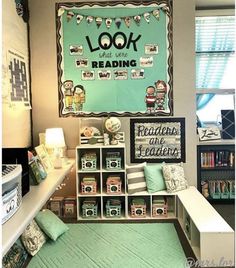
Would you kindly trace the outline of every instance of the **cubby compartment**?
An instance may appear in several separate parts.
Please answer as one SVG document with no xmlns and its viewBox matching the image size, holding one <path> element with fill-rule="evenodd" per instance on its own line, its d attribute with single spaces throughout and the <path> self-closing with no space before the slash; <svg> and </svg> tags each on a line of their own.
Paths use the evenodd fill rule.
<svg viewBox="0 0 236 268">
<path fill-rule="evenodd" d="M 190 242 L 192 238 L 192 236 L 191 238 L 192 234 L 192 227 L 190 215 L 188 213 L 184 208 L 183 211 L 183 227 L 184 227 L 183 229 L 186 235 L 189 240 Z"/>
<path fill-rule="evenodd" d="M 100 152 L 99 148 L 89 148 L 87 145 L 87 148 L 80 149 L 82 150 L 77 150 L 77 166 L 79 171 L 86 172 L 92 171 L 92 172 L 100 169 Z"/>
<path fill-rule="evenodd" d="M 176 196 L 174 195 L 170 196 L 166 196 L 167 200 L 168 208 L 168 218 L 176 218 Z"/>
<path fill-rule="evenodd" d="M 79 218 L 86 219 L 97 219 L 101 218 L 101 199 L 98 197 L 80 197 L 78 203 L 79 201 Z"/>
<path fill-rule="evenodd" d="M 96 173 L 91 172 L 87 173 L 79 173 L 78 176 L 78 184 L 77 186 L 81 195 L 93 195 L 100 194 L 101 192 L 101 188 L 100 173 Z"/>
<path fill-rule="evenodd" d="M 118 197 L 109 196 L 103 198 L 103 218 L 110 219 L 118 219 L 125 218 L 126 215 L 125 210 L 125 197 L 117 196 Z"/>
<path fill-rule="evenodd" d="M 133 219 L 139 219 L 150 218 L 151 216 L 151 209 L 150 200 L 150 196 L 141 196 L 143 195 L 137 196 L 137 195 L 135 196 L 129 196 L 128 199 L 128 205 L 129 217 Z"/>
<path fill-rule="evenodd" d="M 121 195 L 125 194 L 125 172 L 103 172 L 102 175 L 102 188 L 103 194 L 108 195 Z"/>
<path fill-rule="evenodd" d="M 152 196 L 151 209 L 151 213 L 152 217 L 157 218 L 174 218 L 176 214 L 175 211 L 176 204 L 175 200 L 175 196 L 161 195 L 154 195 Z"/>
<path fill-rule="evenodd" d="M 104 170 L 111 171 L 124 170 L 125 166 L 125 155 L 124 148 L 116 147 L 112 147 L 107 148 L 102 148 L 102 167 Z"/>
<path fill-rule="evenodd" d="M 166 196 L 162 196 L 158 195 L 156 196 L 152 196 L 152 200 L 151 211 L 152 217 L 161 218 L 165 217 L 165 219 L 168 215 L 168 205 Z"/>
<path fill-rule="evenodd" d="M 196 257 L 199 258 L 200 258 L 200 233 L 193 221 L 191 219 L 191 246 L 194 252 Z"/>
<path fill-rule="evenodd" d="M 183 218 L 184 220 L 183 216 L 184 218 L 183 209 L 184 209 L 183 205 L 179 199 L 178 201 L 178 203 L 177 208 L 178 206 L 177 213 L 177 217 L 182 228 L 183 230 L 183 223 L 184 221 Z"/>
</svg>

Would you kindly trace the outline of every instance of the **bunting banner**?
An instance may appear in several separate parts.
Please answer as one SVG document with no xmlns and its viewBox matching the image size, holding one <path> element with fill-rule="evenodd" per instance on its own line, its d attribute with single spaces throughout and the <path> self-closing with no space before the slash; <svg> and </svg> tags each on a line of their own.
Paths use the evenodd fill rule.
<svg viewBox="0 0 236 268">
<path fill-rule="evenodd" d="M 172 2 L 168 0 L 163 0 L 159 2 L 129 3 L 111 2 L 89 3 L 56 3 L 57 58 L 59 101 L 59 117 L 76 116 L 80 117 L 87 116 L 102 116 L 113 115 L 120 116 L 173 115 L 173 107 L 172 46 Z"/>
</svg>

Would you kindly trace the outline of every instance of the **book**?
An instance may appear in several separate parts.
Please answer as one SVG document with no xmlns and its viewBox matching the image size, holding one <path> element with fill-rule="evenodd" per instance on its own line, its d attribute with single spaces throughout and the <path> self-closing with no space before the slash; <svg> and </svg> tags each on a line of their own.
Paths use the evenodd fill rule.
<svg viewBox="0 0 236 268">
<path fill-rule="evenodd" d="M 30 180 L 32 185 L 37 185 L 41 183 L 41 181 L 45 179 L 47 175 L 47 173 L 42 164 L 40 160 L 40 159 L 36 156 L 32 158 L 29 164 L 29 170 Z"/>
</svg>

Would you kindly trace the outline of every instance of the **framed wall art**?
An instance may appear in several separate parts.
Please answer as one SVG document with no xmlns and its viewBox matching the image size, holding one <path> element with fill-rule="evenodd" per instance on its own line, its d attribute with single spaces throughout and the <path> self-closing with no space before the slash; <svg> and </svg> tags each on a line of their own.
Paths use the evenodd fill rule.
<svg viewBox="0 0 236 268">
<path fill-rule="evenodd" d="M 147 118 L 143 119 L 130 119 L 130 147 L 131 161 L 132 163 L 147 162 L 153 163 L 164 162 L 176 163 L 181 162 L 185 162 L 185 118 Z"/>
<path fill-rule="evenodd" d="M 59 117 L 75 116 L 80 117 L 112 116 L 173 115 L 172 68 L 172 0 L 162 0 L 160 1 L 130 2 L 99 2 L 56 3 L 56 28 L 59 105 Z"/>
<path fill-rule="evenodd" d="M 221 139 L 221 135 L 220 130 L 218 127 L 212 127 L 204 128 L 200 127 L 202 128 L 197 128 L 199 137 L 200 142 L 201 141 L 214 140 L 218 140 Z"/>
</svg>

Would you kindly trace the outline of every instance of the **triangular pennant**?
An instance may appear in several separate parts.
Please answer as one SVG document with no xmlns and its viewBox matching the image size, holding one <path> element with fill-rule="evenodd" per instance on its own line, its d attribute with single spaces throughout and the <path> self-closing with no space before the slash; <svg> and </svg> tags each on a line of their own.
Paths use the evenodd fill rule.
<svg viewBox="0 0 236 268">
<path fill-rule="evenodd" d="M 61 8 L 58 9 L 58 15 L 59 17 L 63 15 L 65 11 L 65 9 L 61 7 Z"/>
<path fill-rule="evenodd" d="M 169 8 L 166 4 L 162 4 L 162 7 L 161 7 L 163 11 L 169 11 Z"/>
<path fill-rule="evenodd" d="M 167 5 L 165 3 L 163 3 L 157 6 L 160 8 L 166 8 Z"/>
<path fill-rule="evenodd" d="M 20 3 L 16 3 L 16 11 L 19 16 L 23 16 L 24 12 L 24 9 L 22 4 Z"/>
<path fill-rule="evenodd" d="M 67 14 L 67 22 L 68 22 L 73 18 L 74 14 L 72 11 L 68 11 Z"/>
<path fill-rule="evenodd" d="M 86 19 L 88 24 L 91 24 L 94 18 L 91 16 L 87 16 L 87 18 Z"/>
<path fill-rule="evenodd" d="M 76 17 L 77 23 L 78 24 L 80 24 L 81 20 L 82 22 L 83 16 L 78 14 Z"/>
<path fill-rule="evenodd" d="M 102 18 L 101 17 L 98 17 L 95 19 L 96 23 L 98 29 L 101 25 L 102 23 Z"/>
<path fill-rule="evenodd" d="M 120 28 L 121 22 L 121 18 L 116 18 L 115 21 L 115 23 L 118 29 Z"/>
<path fill-rule="evenodd" d="M 154 18 L 155 17 L 158 21 L 160 16 L 160 11 L 158 10 L 153 10 L 152 15 L 153 13 Z"/>
<path fill-rule="evenodd" d="M 135 17 L 134 15 L 134 20 L 138 26 L 140 25 L 141 17 L 140 15 L 136 15 Z"/>
<path fill-rule="evenodd" d="M 145 14 L 143 15 L 145 20 L 146 20 L 147 24 L 148 23 L 150 22 L 150 18 L 151 16 L 149 12 L 145 12 L 147 13 L 143 13 Z"/>
<path fill-rule="evenodd" d="M 125 17 L 124 20 L 127 27 L 129 28 L 131 23 L 131 18 L 129 17 Z"/>
<path fill-rule="evenodd" d="M 107 18 L 105 21 L 107 29 L 108 28 L 109 29 L 110 28 L 112 23 L 112 19 L 111 18 Z"/>
</svg>

